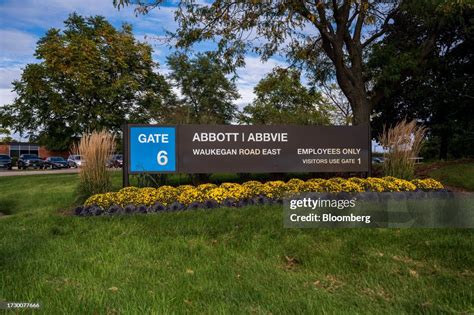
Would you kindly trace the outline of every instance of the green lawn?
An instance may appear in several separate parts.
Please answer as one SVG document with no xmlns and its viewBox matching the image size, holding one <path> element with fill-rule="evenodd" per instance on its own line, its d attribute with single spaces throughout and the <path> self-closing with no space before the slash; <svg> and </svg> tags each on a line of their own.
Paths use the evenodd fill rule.
<svg viewBox="0 0 474 315">
<path fill-rule="evenodd" d="M 40 302 L 44 314 L 255 313 L 374 313 L 474 313 L 474 230 L 448 229 L 283 229 L 282 207 L 254 207 L 115 217 L 74 217 L 63 213 L 74 201 L 74 190 L 77 184 L 77 175 L 47 175 L 37 176 L 0 178 L 0 212 L 12 214 L 0 218 L 0 300 L 23 302 Z M 118 188 L 121 174 L 114 174 L 114 184 Z"/>
<path fill-rule="evenodd" d="M 429 173 L 432 177 L 437 179 L 448 185 L 455 187 L 463 188 L 469 191 L 474 191 L 474 163 L 463 163 L 459 164 L 446 165 Z"/>
</svg>

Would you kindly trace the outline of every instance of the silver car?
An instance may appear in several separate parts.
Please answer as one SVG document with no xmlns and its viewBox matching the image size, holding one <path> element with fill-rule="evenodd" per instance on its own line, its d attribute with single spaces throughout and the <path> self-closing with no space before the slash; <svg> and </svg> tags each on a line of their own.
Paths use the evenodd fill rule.
<svg viewBox="0 0 474 315">
<path fill-rule="evenodd" d="M 70 155 L 67 160 L 67 162 L 69 165 L 69 166 L 74 168 L 81 167 L 84 163 L 83 159 L 82 159 L 81 155 Z"/>
</svg>

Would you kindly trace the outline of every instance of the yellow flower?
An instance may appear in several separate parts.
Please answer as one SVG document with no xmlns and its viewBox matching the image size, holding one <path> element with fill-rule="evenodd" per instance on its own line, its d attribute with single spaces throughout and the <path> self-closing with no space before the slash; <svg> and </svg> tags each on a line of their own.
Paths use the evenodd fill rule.
<svg viewBox="0 0 474 315">
<path fill-rule="evenodd" d="M 263 193 L 266 197 L 271 198 L 281 198 L 285 196 L 287 191 L 286 186 L 286 184 L 282 181 L 268 181 L 270 182 L 266 182 L 263 186 Z"/>
<path fill-rule="evenodd" d="M 388 177 L 383 177 L 383 181 L 384 180 L 391 183 L 397 187 L 397 191 L 412 191 L 416 190 L 416 186 L 412 183 L 409 181 L 402 179 L 394 178 L 396 177 L 386 176 Z"/>
<path fill-rule="evenodd" d="M 177 198 L 177 201 L 183 204 L 188 205 L 193 202 L 204 202 L 206 198 L 206 197 L 202 192 L 197 189 L 193 188 L 195 189 L 187 189 L 182 192 L 181 193 Z"/>
<path fill-rule="evenodd" d="M 223 188 L 218 187 L 207 191 L 206 194 L 206 198 L 209 199 L 213 199 L 218 202 L 221 203 L 226 199 L 230 197 L 231 197 L 229 191 Z"/>
<path fill-rule="evenodd" d="M 217 187 L 217 185 L 210 183 L 205 183 L 207 184 L 202 184 L 198 186 L 197 185 L 197 189 L 204 193 L 208 192 L 208 191 L 213 189 Z"/>
<path fill-rule="evenodd" d="M 359 184 L 348 180 L 344 180 L 344 181 L 340 183 L 341 189 L 341 191 L 346 192 L 363 192 L 364 190 L 364 188 Z"/>
<path fill-rule="evenodd" d="M 305 183 L 303 180 L 299 179 L 290 179 L 286 184 L 286 190 L 291 193 L 297 193 L 301 191 L 302 187 Z"/>
<path fill-rule="evenodd" d="M 176 201 L 180 193 L 179 189 L 176 188 L 171 186 L 166 185 L 158 188 L 157 191 L 156 201 L 161 203 L 166 206 Z M 191 185 L 191 189 L 193 189 Z"/>
<path fill-rule="evenodd" d="M 247 181 L 241 185 L 245 191 L 247 195 L 248 198 L 257 197 L 255 196 L 263 195 L 263 185 L 261 182 L 257 181 Z"/>
<path fill-rule="evenodd" d="M 342 190 L 342 187 L 340 183 L 337 182 L 339 181 L 322 180 L 319 184 L 321 191 L 326 192 L 334 192 L 334 193 L 343 191 Z"/>
<path fill-rule="evenodd" d="M 99 194 L 94 195 L 90 197 L 86 200 L 84 204 L 85 206 L 92 205 L 96 205 L 102 208 L 103 209 L 107 209 L 115 203 L 115 194 L 117 193 L 110 192 L 109 193 Z"/>
<path fill-rule="evenodd" d="M 309 180 L 302 184 L 300 188 L 301 190 L 301 192 L 322 192 L 323 190 L 320 185 L 320 184 L 315 181 Z"/>
<path fill-rule="evenodd" d="M 411 181 L 411 183 L 415 185 L 418 189 L 428 190 L 432 190 L 443 189 L 444 187 L 439 181 L 429 178 L 427 179 L 416 179 Z"/>
<path fill-rule="evenodd" d="M 194 189 L 195 187 L 191 185 L 180 185 L 177 187 L 176 188 L 179 192 L 180 193 L 181 193 L 186 190 L 190 189 Z"/>
</svg>

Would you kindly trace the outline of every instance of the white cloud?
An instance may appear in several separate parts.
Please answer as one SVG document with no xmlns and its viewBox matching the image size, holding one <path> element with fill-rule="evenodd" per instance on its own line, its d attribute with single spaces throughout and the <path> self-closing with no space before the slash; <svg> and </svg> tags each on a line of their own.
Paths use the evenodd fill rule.
<svg viewBox="0 0 474 315">
<path fill-rule="evenodd" d="M 237 73 L 239 77 L 238 83 L 244 85 L 254 85 L 262 78 L 268 73 L 272 71 L 272 69 L 278 66 L 284 67 L 286 64 L 277 60 L 273 58 L 265 62 L 262 62 L 259 57 L 252 57 L 248 56 L 244 59 L 246 64 L 245 68 L 239 69 Z"/>
<path fill-rule="evenodd" d="M 1 88 L 0 91 L 0 107 L 6 104 L 11 104 L 16 96 L 16 93 L 11 91 L 11 89 L 9 88 Z"/>
<path fill-rule="evenodd" d="M 34 35 L 17 30 L 9 29 L 0 29 L 0 55 L 3 61 L 4 60 L 13 58 L 18 59 L 18 57 L 32 56 L 34 52 L 36 43 L 38 39 Z"/>
<path fill-rule="evenodd" d="M 5 68 L 0 68 L 0 89 L 11 89 L 12 87 L 11 82 L 18 79 L 21 77 L 21 68 L 17 67 L 3 67 Z"/>
<path fill-rule="evenodd" d="M 237 73 L 239 77 L 236 82 L 237 87 L 241 96 L 236 102 L 240 110 L 246 105 L 253 101 L 255 96 L 253 90 L 256 84 L 276 67 L 283 67 L 287 65 L 285 63 L 273 58 L 265 62 L 262 62 L 259 57 L 254 57 L 248 56 L 245 58 L 246 66 L 238 70 Z"/>
<path fill-rule="evenodd" d="M 241 110 L 247 105 L 252 102 L 255 96 L 253 92 L 253 87 L 245 86 L 241 86 L 237 85 L 238 89 L 240 96 L 240 97 L 236 102 L 236 104 L 239 110 Z"/>
</svg>

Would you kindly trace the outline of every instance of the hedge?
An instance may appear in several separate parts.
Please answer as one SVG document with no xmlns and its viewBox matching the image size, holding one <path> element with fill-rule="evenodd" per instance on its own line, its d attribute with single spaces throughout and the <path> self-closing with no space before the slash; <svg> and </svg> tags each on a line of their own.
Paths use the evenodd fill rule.
<svg viewBox="0 0 474 315">
<path fill-rule="evenodd" d="M 127 187 L 117 192 L 111 192 L 94 195 L 87 199 L 83 206 L 75 210 L 76 214 L 82 214 L 87 207 L 88 212 L 122 212 L 126 213 L 141 212 L 154 212 L 167 209 L 176 210 L 187 208 L 196 208 L 200 207 L 211 208 L 219 206 L 242 206 L 248 204 L 275 202 L 281 202 L 282 198 L 295 196 L 301 193 L 310 192 L 338 193 L 343 192 L 349 193 L 368 192 L 392 192 L 415 191 L 419 190 L 426 191 L 439 190 L 444 188 L 441 183 L 433 179 L 417 179 L 409 181 L 392 177 L 386 177 L 380 178 L 370 177 L 366 179 L 354 177 L 347 179 L 337 177 L 325 180 L 318 178 L 310 179 L 306 181 L 299 179 L 292 179 L 287 182 L 279 181 L 271 181 L 264 183 L 257 181 L 249 181 L 242 184 L 232 183 L 224 183 L 218 186 L 210 183 L 197 186 L 183 185 L 177 187 L 163 186 L 157 188 L 145 187 L 147 188 Z"/>
</svg>

